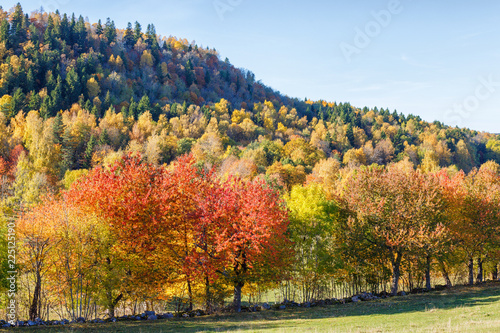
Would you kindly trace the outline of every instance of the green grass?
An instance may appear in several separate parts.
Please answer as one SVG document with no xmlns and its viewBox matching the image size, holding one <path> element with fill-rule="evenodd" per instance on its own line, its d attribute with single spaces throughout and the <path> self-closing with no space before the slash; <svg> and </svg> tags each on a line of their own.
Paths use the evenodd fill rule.
<svg viewBox="0 0 500 333">
<path fill-rule="evenodd" d="M 500 332 L 500 283 L 489 283 L 484 285 L 468 288 L 460 287 L 444 291 L 418 295 L 413 295 L 373 301 L 304 309 L 298 308 L 279 311 L 267 311 L 255 313 L 230 314 L 184 319 L 161 320 L 154 322 L 121 322 L 110 324 L 86 324 L 63 327 L 39 328 L 23 328 L 9 329 L 9 331 L 21 331 L 42 333 L 69 332 L 186 332 L 281 332 L 285 333 L 300 332 Z"/>
</svg>

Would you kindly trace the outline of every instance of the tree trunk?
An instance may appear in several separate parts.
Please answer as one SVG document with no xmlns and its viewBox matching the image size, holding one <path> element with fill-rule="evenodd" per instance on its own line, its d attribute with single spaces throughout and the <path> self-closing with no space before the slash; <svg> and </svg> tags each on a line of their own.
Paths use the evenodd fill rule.
<svg viewBox="0 0 500 333">
<path fill-rule="evenodd" d="M 469 285 L 473 285 L 474 283 L 474 261 L 472 257 L 471 258 L 470 256 L 468 265 L 469 273 Z"/>
<path fill-rule="evenodd" d="M 410 291 L 413 290 L 413 279 L 411 267 L 411 261 L 409 264 L 410 266 L 408 270 L 408 288 Z M 404 283 L 403 285 L 403 290 L 404 288 Z"/>
<path fill-rule="evenodd" d="M 115 316 L 115 308 L 111 303 L 108 308 L 109 318 L 114 318 Z"/>
<path fill-rule="evenodd" d="M 431 266 L 431 259 L 429 255 L 427 255 L 426 260 L 426 269 L 425 273 L 426 283 L 426 288 L 429 292 L 431 289 L 430 270 Z"/>
<path fill-rule="evenodd" d="M 498 279 L 498 266 L 499 265 L 495 264 L 493 269 L 492 276 L 492 280 L 494 281 Z"/>
<path fill-rule="evenodd" d="M 476 283 L 482 283 L 483 281 L 483 262 L 481 257 L 478 257 L 477 260 L 478 270 L 478 274 L 476 278 Z"/>
<path fill-rule="evenodd" d="M 395 256 L 395 258 L 393 257 L 391 261 L 392 261 L 392 268 L 393 272 L 392 276 L 391 295 L 396 296 L 398 292 L 398 286 L 400 275 L 400 265 L 402 257 L 402 256 L 398 251 Z"/>
<path fill-rule="evenodd" d="M 41 290 L 41 277 L 40 270 L 37 268 L 35 280 L 35 287 L 33 295 L 33 299 L 29 310 L 29 319 L 33 321 L 37 318 L 38 312 L 38 308 Z"/>
<path fill-rule="evenodd" d="M 241 298 L 242 288 L 244 285 L 244 283 L 242 282 L 236 282 L 234 286 L 234 293 L 233 308 L 235 312 L 241 312 Z"/>
<path fill-rule="evenodd" d="M 242 289 L 244 285 L 244 281 L 242 277 L 244 277 L 248 269 L 246 258 L 246 253 L 240 249 L 237 253 L 236 258 L 241 258 L 241 261 L 239 260 L 235 263 L 234 270 L 236 277 L 234 284 L 234 291 L 233 310 L 236 312 L 241 312 L 241 297 Z"/>
<path fill-rule="evenodd" d="M 212 312 L 212 299 L 210 287 L 210 283 L 208 275 L 206 275 L 205 278 L 205 289 L 206 305 L 205 305 L 207 314 Z"/>
<path fill-rule="evenodd" d="M 439 263 L 441 271 L 443 278 L 445 281 L 447 287 L 450 288 L 452 287 L 452 285 L 451 281 L 449 277 L 449 275 L 444 264 L 444 262 L 440 261 L 439 262 Z"/>
<path fill-rule="evenodd" d="M 193 309 L 193 299 L 191 283 L 189 277 L 187 280 L 188 291 L 189 303 L 188 311 L 192 311 Z"/>
<path fill-rule="evenodd" d="M 123 294 L 121 293 L 114 299 L 112 298 L 112 294 L 110 293 L 108 293 L 108 310 L 110 319 L 115 317 L 115 308 L 119 301 L 123 298 Z"/>
</svg>

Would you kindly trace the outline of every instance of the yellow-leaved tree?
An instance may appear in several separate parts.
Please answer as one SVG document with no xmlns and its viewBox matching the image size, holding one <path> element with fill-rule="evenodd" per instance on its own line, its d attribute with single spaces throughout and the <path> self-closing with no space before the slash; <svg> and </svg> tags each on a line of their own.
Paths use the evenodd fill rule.
<svg viewBox="0 0 500 333">
<path fill-rule="evenodd" d="M 293 242 L 296 256 L 292 269 L 288 269 L 292 275 L 292 282 L 300 292 L 303 303 L 324 297 L 321 292 L 328 283 L 335 268 L 336 260 L 333 245 L 335 241 L 333 235 L 334 225 L 338 219 L 340 210 L 335 202 L 327 199 L 321 184 L 313 184 L 307 186 L 297 185 L 285 196 L 286 203 L 290 213 L 289 235 Z M 284 295 L 287 299 L 291 299 L 291 295 Z"/>
</svg>

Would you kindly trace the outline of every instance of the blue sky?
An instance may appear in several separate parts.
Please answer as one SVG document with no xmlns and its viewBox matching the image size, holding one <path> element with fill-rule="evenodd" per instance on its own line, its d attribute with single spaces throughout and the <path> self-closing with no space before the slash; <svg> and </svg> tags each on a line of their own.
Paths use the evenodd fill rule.
<svg viewBox="0 0 500 333">
<path fill-rule="evenodd" d="M 92 22 L 109 17 L 122 29 L 129 22 L 139 21 L 145 29 L 148 23 L 154 23 L 158 34 L 195 40 L 197 44 L 216 48 L 223 59 L 227 56 L 233 65 L 253 71 L 264 83 L 289 96 L 350 103 L 356 106 L 382 107 L 408 114 L 416 114 L 429 121 L 440 120 L 447 124 L 500 133 L 500 25 L 498 20 L 500 2 L 488 0 L 467 1 L 391 0 L 313 1 L 231 0 L 100 1 L 94 0 L 32 0 L 20 2 L 25 10 L 29 12 L 42 6 L 47 11 L 57 8 L 63 13 L 82 15 Z M 2 6 L 6 9 L 11 8 L 17 1 L 3 1 Z"/>
</svg>

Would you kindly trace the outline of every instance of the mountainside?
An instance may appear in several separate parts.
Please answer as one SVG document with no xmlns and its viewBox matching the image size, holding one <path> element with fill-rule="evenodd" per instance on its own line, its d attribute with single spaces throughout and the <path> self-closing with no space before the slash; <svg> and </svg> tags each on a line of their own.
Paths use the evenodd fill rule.
<svg viewBox="0 0 500 333">
<path fill-rule="evenodd" d="M 27 15 L 19 4 L 9 11 L 0 10 L 0 142 L 0 173 L 13 175 L 21 152 L 26 150 L 27 161 L 34 170 L 47 176 L 48 181 L 55 184 L 69 170 L 86 169 L 113 159 L 125 151 L 139 151 L 149 162 L 168 163 L 181 154 L 192 150 L 198 160 L 218 165 L 228 172 L 243 168 L 250 174 L 264 173 L 277 175 L 286 186 L 303 182 L 320 160 L 333 157 L 345 166 L 354 165 L 385 164 L 406 159 L 426 172 L 452 165 L 467 172 L 490 159 L 500 162 L 500 141 L 497 135 L 449 127 L 438 122 L 428 123 L 418 117 L 376 108 L 357 108 L 348 104 L 301 100 L 284 96 L 256 80 L 252 72 L 234 67 L 228 60 L 222 61 L 215 49 L 202 48 L 184 39 L 159 37 L 151 23 L 143 33 L 140 23 L 129 24 L 126 29 L 118 29 L 112 20 L 91 24 L 79 16 L 35 11 Z"/>
<path fill-rule="evenodd" d="M 97 118 L 112 104 L 120 112 L 125 105 L 127 109 L 132 98 L 137 102 L 144 97 L 150 98 L 152 115 L 157 119 L 164 104 L 175 102 L 202 105 L 216 102 L 225 97 L 236 108 L 267 100 L 273 103 L 304 107 L 304 103 L 285 97 L 256 81 L 252 72 L 237 69 L 227 61 L 221 61 L 215 49 L 202 49 L 192 42 L 174 37 L 162 38 L 156 35 L 154 25 L 148 25 L 145 34 L 139 23 L 131 24 L 124 30 L 116 29 L 113 21 L 108 20 L 103 24 L 99 23 L 91 25 L 81 17 L 34 12 L 30 16 L 23 14 L 20 4 L 9 13 L 3 11 L 0 15 L 2 20 L 0 37 L 2 62 L 11 64 L 2 68 L 1 95 L 8 94 L 17 97 L 10 117 L 22 109 L 39 109 L 44 117 L 55 116 L 59 110 L 70 108 L 72 104 L 80 102 L 91 111 L 95 105 Z M 46 94 L 39 94 L 46 87 Z"/>
</svg>

